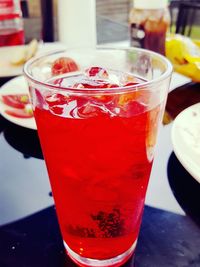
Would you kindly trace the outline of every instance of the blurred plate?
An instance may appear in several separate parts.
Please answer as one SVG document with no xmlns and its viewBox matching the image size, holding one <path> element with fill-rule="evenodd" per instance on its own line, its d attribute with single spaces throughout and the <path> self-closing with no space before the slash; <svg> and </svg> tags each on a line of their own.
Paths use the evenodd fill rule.
<svg viewBox="0 0 200 267">
<path fill-rule="evenodd" d="M 175 89 L 179 87 L 183 86 L 190 83 L 191 82 L 193 81 L 189 78 L 181 74 L 174 72 L 173 71 L 170 85 L 169 92 L 170 92 Z"/>
<path fill-rule="evenodd" d="M 200 183 L 200 102 L 186 109 L 179 114 L 174 121 L 172 128 L 172 142 L 174 149 L 174 151 L 177 157 L 186 170 Z"/>
<path fill-rule="evenodd" d="M 22 93 L 29 94 L 28 87 L 28 86 L 25 80 L 24 76 L 20 76 L 13 79 L 3 85 L 0 90 L 0 98 L 1 96 L 1 95 L 14 94 L 18 94 Z M 36 125 L 35 120 L 34 118 L 17 118 L 7 114 L 5 111 L 7 109 L 13 109 L 2 103 L 2 101 L 0 101 L 0 114 L 5 118 L 11 122 L 12 122 L 20 126 L 35 130 L 37 129 Z"/>
<path fill-rule="evenodd" d="M 15 65 L 11 64 L 12 58 L 14 54 L 15 56 L 16 51 L 19 47 L 19 46 L 10 46 L 8 47 L 0 47 L 0 59 L 1 57 L 0 64 L 0 77 L 11 77 L 16 76 L 22 74 L 23 66 L 24 65 Z M 25 46 L 21 46 L 20 47 L 24 47 Z"/>
<path fill-rule="evenodd" d="M 0 47 L 0 78 L 8 77 L 12 77 L 20 75 L 23 73 L 23 64 L 17 65 L 13 65 L 11 62 L 14 54 L 15 56 L 17 49 L 24 49 L 22 48 L 26 46 L 14 46 Z M 38 50 L 36 54 L 37 55 L 48 52 L 58 50 L 62 50 L 66 47 L 60 43 L 56 42 L 54 43 L 48 43 L 42 44 L 44 43 L 39 44 Z"/>
</svg>

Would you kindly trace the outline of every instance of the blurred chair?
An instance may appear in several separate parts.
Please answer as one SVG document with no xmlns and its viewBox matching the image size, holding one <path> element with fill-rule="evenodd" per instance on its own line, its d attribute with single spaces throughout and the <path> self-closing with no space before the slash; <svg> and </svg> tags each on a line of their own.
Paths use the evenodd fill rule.
<svg viewBox="0 0 200 267">
<path fill-rule="evenodd" d="M 180 0 L 171 0 L 169 6 L 170 16 L 171 18 L 170 31 L 173 32 L 173 27 L 176 23 L 178 11 L 179 10 Z"/>
<path fill-rule="evenodd" d="M 180 2 L 179 7 L 179 9 L 176 24 L 176 33 L 179 33 L 183 35 L 190 36 L 192 31 L 192 28 L 197 18 L 197 13 L 200 9 L 200 2 L 198 1 L 191 1 L 187 2 Z M 199 34 L 200 36 L 200 31 Z"/>
<path fill-rule="evenodd" d="M 53 42 L 54 40 L 54 22 L 53 5 L 53 0 L 40 0 L 41 6 L 42 25 L 42 40 L 45 42 Z"/>
<path fill-rule="evenodd" d="M 23 18 L 28 18 L 29 16 L 29 12 L 27 0 L 21 0 L 20 3 L 22 12 Z"/>
<path fill-rule="evenodd" d="M 36 2 L 25 0 L 21 0 L 21 7 L 24 20 L 24 24 L 26 43 L 30 42 L 33 39 L 41 40 L 45 42 L 54 42 L 55 40 L 54 23 L 54 16 L 53 7 L 54 1 L 52 0 L 39 0 Z"/>
</svg>

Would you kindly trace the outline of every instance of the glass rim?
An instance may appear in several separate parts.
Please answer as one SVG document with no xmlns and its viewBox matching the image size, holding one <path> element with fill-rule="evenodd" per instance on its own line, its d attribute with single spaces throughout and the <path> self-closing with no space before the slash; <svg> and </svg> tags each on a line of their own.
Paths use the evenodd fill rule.
<svg viewBox="0 0 200 267">
<path fill-rule="evenodd" d="M 36 56 L 30 59 L 25 63 L 23 68 L 23 72 L 27 78 L 31 80 L 32 82 L 37 84 L 41 86 L 48 87 L 48 89 L 58 90 L 63 91 L 67 91 L 79 93 L 113 93 L 127 91 L 131 90 L 132 91 L 136 90 L 139 86 L 140 89 L 151 88 L 152 86 L 153 85 L 161 83 L 166 79 L 169 77 L 173 70 L 173 67 L 169 60 L 164 56 L 153 51 L 141 48 L 131 47 L 120 47 L 120 48 L 109 46 L 111 47 L 106 47 L 98 46 L 95 48 L 85 48 L 95 51 L 101 50 L 100 51 L 106 50 L 119 51 L 133 51 L 145 53 L 149 55 L 153 55 L 154 57 L 159 59 L 160 61 L 164 62 L 166 69 L 159 77 L 154 78 L 149 81 L 145 81 L 134 85 L 109 88 L 80 88 L 64 87 L 48 83 L 43 81 L 37 80 L 34 76 L 30 74 L 29 69 L 30 66 L 43 58 L 54 55 L 64 53 L 70 50 L 74 51 L 82 49 L 80 47 L 58 50 L 45 53 L 41 55 Z"/>
</svg>

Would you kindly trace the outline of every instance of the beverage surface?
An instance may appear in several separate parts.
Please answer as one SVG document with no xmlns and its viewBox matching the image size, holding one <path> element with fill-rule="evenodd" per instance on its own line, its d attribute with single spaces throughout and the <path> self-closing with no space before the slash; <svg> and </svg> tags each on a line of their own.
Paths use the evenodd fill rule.
<svg viewBox="0 0 200 267">
<path fill-rule="evenodd" d="M 128 117 L 138 113 L 143 113 L 147 107 L 148 97 L 148 92 L 146 91 L 132 90 L 132 87 L 144 82 L 145 81 L 127 73 L 105 69 L 100 67 L 92 67 L 82 72 L 78 70 L 78 66 L 72 65 L 64 67 L 64 71 L 67 68 L 71 68 L 71 70 L 76 70 L 57 77 L 50 78 L 47 82 L 67 90 L 57 93 L 51 92 L 46 94 L 45 97 L 46 108 L 53 114 L 69 118 L 90 118 L 98 115 L 105 116 L 124 116 Z M 77 93 L 80 88 L 83 92 L 76 94 L 76 90 L 72 94 L 66 89 L 77 89 Z M 127 88 L 126 93 L 121 93 L 116 91 L 122 87 Z M 52 71 L 60 74 L 63 70 L 63 61 L 62 63 L 62 68 Z M 83 94 L 84 90 L 89 92 L 85 95 Z M 96 93 L 92 93 L 93 89 L 98 91 Z M 36 94 L 40 94 L 39 89 Z M 111 90 L 117 90 L 114 92 Z"/>
<path fill-rule="evenodd" d="M 67 89 L 58 91 L 51 90 L 45 93 L 35 87 L 36 103 L 34 112 L 44 155 L 46 161 L 55 200 L 57 212 L 64 241 L 76 253 L 84 257 L 99 259 L 108 259 L 123 253 L 130 248 L 137 238 L 141 221 L 145 195 L 153 159 L 152 153 L 155 143 L 157 125 L 159 121 L 159 105 L 147 109 L 148 100 L 150 96 L 148 90 L 131 90 L 131 86 L 135 86 L 143 81 L 129 74 L 108 70 L 98 67 L 92 67 L 80 73 L 78 67 L 74 64 L 69 67 L 67 62 L 65 67 L 77 72 L 63 74 L 63 66 L 58 65 L 51 71 L 57 75 L 47 82 Z M 126 91 L 122 92 L 116 89 L 122 86 L 128 87 Z M 84 94 L 79 93 L 79 89 L 88 91 Z M 94 95 L 92 90 L 101 89 Z M 74 88 L 73 92 L 66 88 Z M 107 94 L 102 89 L 109 90 Z"/>
</svg>

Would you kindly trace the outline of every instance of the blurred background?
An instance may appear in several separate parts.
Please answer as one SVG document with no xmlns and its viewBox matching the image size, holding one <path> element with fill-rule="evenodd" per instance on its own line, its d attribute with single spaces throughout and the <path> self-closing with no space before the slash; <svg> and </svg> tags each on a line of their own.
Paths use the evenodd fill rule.
<svg viewBox="0 0 200 267">
<path fill-rule="evenodd" d="M 97 29 L 97 41 L 98 43 L 127 40 L 129 37 L 128 20 L 129 22 L 129 13 L 132 6 L 133 0 L 96 0 Z M 22 0 L 21 4 L 23 12 L 24 22 L 26 41 L 27 42 L 34 38 L 40 40 L 41 38 L 42 17 L 45 15 L 41 8 L 43 2 L 48 2 L 48 5 L 52 5 L 53 25 L 53 35 L 54 41 L 58 41 L 57 26 L 57 8 L 58 0 L 51 0 L 47 1 L 39 0 Z M 200 3 L 199 0 L 190 1 L 184 0 L 170 0 L 169 4 L 171 15 L 171 32 L 175 32 L 180 3 L 191 2 Z M 193 26 L 190 35 L 193 38 L 198 38 L 200 34 L 200 10 L 193 10 L 190 16 L 190 20 L 192 19 Z M 51 17 L 51 10 L 48 8 L 44 10 L 47 12 L 46 17 L 49 18 Z M 106 27 L 103 26 L 106 21 Z"/>
</svg>

